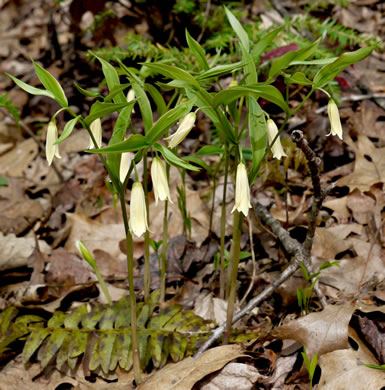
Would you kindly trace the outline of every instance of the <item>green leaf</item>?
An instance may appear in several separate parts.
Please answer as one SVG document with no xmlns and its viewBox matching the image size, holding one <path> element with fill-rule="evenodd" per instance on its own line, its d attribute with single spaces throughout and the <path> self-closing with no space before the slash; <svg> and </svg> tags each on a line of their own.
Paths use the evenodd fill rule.
<svg viewBox="0 0 385 390">
<path fill-rule="evenodd" d="M 211 167 L 202 160 L 195 156 L 185 156 L 182 158 L 184 161 L 188 161 L 193 163 L 197 165 L 202 167 L 204 169 L 209 172 L 211 171 Z"/>
<path fill-rule="evenodd" d="M 271 67 L 269 71 L 268 78 L 269 80 L 273 78 L 283 69 L 284 69 L 290 65 L 292 61 L 299 61 L 304 60 L 313 54 L 318 46 L 320 39 L 307 46 L 301 49 L 295 51 L 291 51 L 278 58 L 273 62 Z"/>
<path fill-rule="evenodd" d="M 167 108 L 163 97 L 160 93 L 152 84 L 147 83 L 143 85 L 145 89 L 148 92 L 155 103 L 157 107 L 158 114 L 161 116 L 164 115 L 167 110 Z"/>
<path fill-rule="evenodd" d="M 113 66 L 103 59 L 95 55 L 94 55 L 99 61 L 101 64 L 103 73 L 106 79 L 107 84 L 110 91 L 110 92 L 119 87 L 120 86 L 120 82 L 118 74 L 116 70 Z M 127 101 L 123 92 L 120 92 L 115 96 L 114 101 L 116 103 L 124 103 Z"/>
<path fill-rule="evenodd" d="M 103 98 L 103 97 L 99 92 L 95 92 L 86 90 L 81 87 L 75 82 L 74 83 L 74 84 L 77 90 L 82 94 L 88 97 L 96 98 L 98 97 Z"/>
<path fill-rule="evenodd" d="M 126 102 L 121 104 L 111 103 L 104 103 L 97 101 L 91 106 L 90 113 L 84 120 L 87 126 L 88 125 L 89 126 L 95 119 L 104 117 L 105 116 L 109 115 L 114 112 L 117 112 L 126 107 L 130 104 L 133 105 L 133 102 L 129 103 Z"/>
<path fill-rule="evenodd" d="M 43 342 L 51 333 L 49 330 L 42 328 L 38 328 L 40 329 L 33 329 L 28 337 L 23 349 L 22 356 L 22 360 L 25 365 L 40 346 Z"/>
<path fill-rule="evenodd" d="M 237 99 L 242 96 L 247 96 L 251 95 L 257 98 L 261 97 L 277 105 L 283 109 L 287 113 L 289 112 L 289 108 L 278 89 L 271 85 L 257 84 L 255 85 L 249 85 L 244 87 L 242 86 L 229 88 L 220 92 L 214 97 L 213 101 L 213 105 L 217 107 L 220 103 L 226 105 Z"/>
<path fill-rule="evenodd" d="M 224 153 L 224 151 L 221 147 L 213 145 L 205 145 L 195 153 L 195 156 L 215 155 L 220 155 Z"/>
<path fill-rule="evenodd" d="M 51 97 L 49 98 L 55 99 L 55 97 L 50 91 L 44 90 L 34 87 L 31 86 L 27 84 L 13 76 L 7 73 L 4 73 L 13 80 L 20 88 L 29 93 L 33 95 L 44 96 Z"/>
<path fill-rule="evenodd" d="M 129 334 L 127 329 L 127 332 L 123 332 L 118 334 L 118 340 L 117 353 L 119 357 L 119 365 L 122 369 L 129 370 L 132 366 L 133 362 L 132 357 L 132 341 L 130 333 Z"/>
<path fill-rule="evenodd" d="M 64 107 L 68 107 L 68 102 L 64 92 L 61 86 L 57 80 L 47 71 L 39 65 L 33 61 L 36 73 L 39 79 L 46 89 L 51 92 L 57 102 Z"/>
<path fill-rule="evenodd" d="M 186 28 L 185 34 L 187 43 L 191 51 L 197 60 L 200 66 L 203 70 L 208 70 L 209 68 L 205 53 L 203 49 L 199 43 L 194 39 L 192 38 L 187 29 Z"/>
<path fill-rule="evenodd" d="M 262 35 L 262 37 L 258 42 L 258 43 L 254 45 L 251 51 L 251 55 L 253 59 L 255 62 L 259 60 L 259 58 L 264 51 L 273 41 L 276 37 L 286 26 L 286 24 L 284 24 L 279 27 L 265 35 Z"/>
<path fill-rule="evenodd" d="M 61 135 L 55 143 L 55 144 L 59 144 L 60 143 L 70 136 L 75 126 L 81 117 L 81 115 L 79 115 L 67 122 L 65 126 Z"/>
<path fill-rule="evenodd" d="M 336 76 L 343 70 L 347 67 L 355 63 L 360 61 L 365 58 L 371 54 L 375 47 L 373 45 L 368 47 L 359 49 L 355 51 L 342 54 L 338 59 L 331 63 L 322 67 L 315 76 L 313 82 L 316 89 L 322 87 Z"/>
<path fill-rule="evenodd" d="M 147 133 L 152 126 L 153 125 L 153 121 L 151 105 L 146 94 L 144 90 L 140 85 L 139 83 L 134 81 L 132 84 L 132 88 L 134 89 L 141 112 L 144 125 L 145 132 Z"/>
<path fill-rule="evenodd" d="M 223 76 L 241 69 L 244 64 L 244 62 L 236 62 L 236 63 L 220 65 L 214 67 L 204 72 L 198 76 L 197 75 L 197 80 L 202 81 Z"/>
<path fill-rule="evenodd" d="M 59 311 L 55 311 L 53 315 L 49 320 L 47 323 L 47 327 L 50 328 L 58 328 L 62 326 L 67 315 L 63 312 L 58 310 Z"/>
<path fill-rule="evenodd" d="M 114 145 L 120 142 L 124 141 L 128 127 L 130 122 L 132 109 L 134 102 L 130 102 L 132 104 L 122 109 L 116 122 L 113 131 L 112 135 L 109 142 L 109 146 Z M 107 157 L 108 164 L 112 172 L 118 177 L 120 165 L 121 155 L 120 153 L 115 154 L 110 152 Z"/>
<path fill-rule="evenodd" d="M 199 168 L 194 166 L 184 161 L 175 155 L 172 151 L 165 147 L 157 143 L 156 143 L 152 146 L 161 153 L 167 162 L 171 165 L 195 171 L 199 171 L 201 169 Z"/>
<path fill-rule="evenodd" d="M 199 88 L 199 84 L 193 76 L 189 73 L 177 67 L 164 64 L 160 63 L 141 63 L 150 69 L 172 79 L 185 81 L 191 87 Z"/>
<path fill-rule="evenodd" d="M 287 83 L 292 84 L 307 85 L 311 85 L 314 83 L 306 77 L 302 72 L 295 72 L 294 74 L 286 78 Z"/>
<path fill-rule="evenodd" d="M 115 341 L 115 339 L 117 335 L 115 334 L 102 334 L 100 338 L 99 345 L 100 362 L 103 371 L 106 375 L 109 371 L 111 357 Z"/>
<path fill-rule="evenodd" d="M 242 59 L 245 64 L 244 67 L 244 72 L 246 76 L 246 84 L 257 84 L 258 79 L 255 65 L 253 60 L 251 56 L 244 46 L 241 44 L 242 55 Z"/>
<path fill-rule="evenodd" d="M 68 359 L 68 353 L 69 349 L 72 339 L 72 334 L 68 331 L 60 348 L 57 354 L 56 361 L 56 365 L 59 370 L 61 369 Z"/>
<path fill-rule="evenodd" d="M 247 33 L 242 26 L 236 17 L 229 11 L 227 7 L 224 7 L 228 19 L 234 31 L 242 44 L 246 49 L 249 53 L 249 38 Z"/>
<path fill-rule="evenodd" d="M 148 132 L 145 137 L 146 138 L 146 142 L 150 145 L 160 139 L 169 129 L 173 125 L 181 118 L 188 114 L 191 110 L 193 105 L 193 101 L 178 105 L 161 116 Z"/>
<path fill-rule="evenodd" d="M 110 102 L 121 92 L 132 85 L 129 83 L 125 84 L 122 84 L 115 87 L 111 90 L 107 97 L 104 98 L 104 102 Z"/>
<path fill-rule="evenodd" d="M 72 340 L 69 347 L 69 356 L 70 358 L 74 358 L 79 356 L 84 353 L 85 349 L 86 349 L 87 337 L 87 333 L 77 330 L 79 331 L 75 331 L 71 334 L 73 335 Z"/>
<path fill-rule="evenodd" d="M 42 368 L 45 368 L 60 348 L 64 340 L 67 335 L 67 331 L 60 328 L 53 331 L 54 332 L 50 332 L 50 336 L 40 348 L 38 352 L 38 358 L 40 361 Z"/>
<path fill-rule="evenodd" d="M 98 154 L 107 153 L 118 153 L 138 151 L 139 150 L 150 146 L 146 141 L 145 137 L 140 134 L 134 134 L 127 139 L 123 141 L 107 147 L 99 149 L 87 150 L 88 153 L 94 153 Z"/>
<path fill-rule="evenodd" d="M 64 323 L 64 327 L 67 328 L 73 329 L 77 328 L 77 327 L 79 323 L 88 313 L 86 305 L 81 305 L 65 318 Z"/>
<path fill-rule="evenodd" d="M 8 329 L 12 322 L 19 312 L 17 308 L 13 306 L 9 306 L 8 308 L 1 313 L 0 330 L 1 335 L 4 335 Z M 7 181 L 5 179 L 1 178 L 0 177 L 0 181 L 1 185 L 7 185 Z"/>
</svg>

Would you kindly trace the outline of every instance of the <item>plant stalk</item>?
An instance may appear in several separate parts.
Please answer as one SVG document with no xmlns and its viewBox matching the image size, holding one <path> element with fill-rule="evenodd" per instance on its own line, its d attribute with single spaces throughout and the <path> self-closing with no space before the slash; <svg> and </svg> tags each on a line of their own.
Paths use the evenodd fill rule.
<svg viewBox="0 0 385 390">
<path fill-rule="evenodd" d="M 164 206 L 163 231 L 162 238 L 162 249 L 160 257 L 160 303 L 163 303 L 165 301 L 166 287 L 166 280 L 168 263 L 166 253 L 167 255 L 168 241 L 168 201 L 166 198 Z"/>
<path fill-rule="evenodd" d="M 150 241 L 149 232 L 147 229 L 144 235 L 145 252 L 144 255 L 144 275 L 143 279 L 144 283 L 144 300 L 146 301 L 149 299 L 150 295 L 151 276 L 150 269 Z M 146 207 L 147 215 L 147 222 L 149 227 L 149 212 L 148 189 L 148 168 L 147 153 L 144 153 L 143 159 L 144 167 L 143 183 L 145 198 Z"/>
</svg>

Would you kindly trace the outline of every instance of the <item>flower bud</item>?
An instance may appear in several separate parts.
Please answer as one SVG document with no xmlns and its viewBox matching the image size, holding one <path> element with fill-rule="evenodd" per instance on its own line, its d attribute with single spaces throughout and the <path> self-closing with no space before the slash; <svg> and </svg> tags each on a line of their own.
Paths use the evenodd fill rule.
<svg viewBox="0 0 385 390">
<path fill-rule="evenodd" d="M 328 105 L 328 114 L 331 126 L 331 130 L 329 134 L 327 135 L 337 135 L 342 141 L 343 137 L 343 132 L 340 119 L 338 108 L 336 104 L 333 99 L 330 99 Z"/>
<path fill-rule="evenodd" d="M 168 141 L 168 144 L 169 148 L 173 148 L 183 141 L 193 127 L 195 123 L 196 118 L 196 114 L 195 112 L 191 112 L 184 117 L 183 117 L 175 133 L 164 139 Z"/>
<path fill-rule="evenodd" d="M 247 218 L 249 208 L 251 208 L 250 199 L 250 189 L 248 180 L 247 171 L 244 163 L 239 163 L 237 167 L 236 178 L 235 204 L 232 210 L 232 214 L 236 210 L 243 213 Z"/>
<path fill-rule="evenodd" d="M 134 233 L 137 237 L 141 237 L 148 229 L 147 214 L 145 198 L 144 191 L 141 183 L 136 181 L 133 185 L 131 193 L 130 210 L 130 214 L 129 227 L 131 232 Z"/>
<path fill-rule="evenodd" d="M 57 144 L 55 144 L 58 138 L 58 130 L 55 121 L 50 121 L 48 127 L 46 137 L 46 156 L 49 166 L 52 162 L 54 157 L 61 158 L 60 154 L 59 153 L 59 148 Z"/>
<path fill-rule="evenodd" d="M 267 120 L 268 137 L 272 152 L 273 152 L 273 157 L 278 159 L 279 161 L 283 156 L 287 156 L 282 147 L 279 136 L 278 136 L 273 144 L 272 143 L 277 135 L 278 133 L 278 129 L 274 121 L 270 119 Z"/>
<path fill-rule="evenodd" d="M 102 143 L 102 131 L 101 122 L 100 118 L 98 118 L 92 122 L 90 126 L 90 129 L 95 139 L 98 148 L 100 148 Z M 96 147 L 95 146 L 90 136 L 90 140 L 89 144 L 88 149 L 92 149 Z"/>
<path fill-rule="evenodd" d="M 75 245 L 79 252 L 82 257 L 94 268 L 96 267 L 95 259 L 93 257 L 89 250 L 86 246 L 83 241 L 79 240 L 78 239 L 75 243 Z"/>
<path fill-rule="evenodd" d="M 153 184 L 155 199 L 157 204 L 159 199 L 162 201 L 168 199 L 172 203 L 167 177 L 165 165 L 159 157 L 155 157 L 152 162 L 151 169 L 151 175 Z"/>
</svg>

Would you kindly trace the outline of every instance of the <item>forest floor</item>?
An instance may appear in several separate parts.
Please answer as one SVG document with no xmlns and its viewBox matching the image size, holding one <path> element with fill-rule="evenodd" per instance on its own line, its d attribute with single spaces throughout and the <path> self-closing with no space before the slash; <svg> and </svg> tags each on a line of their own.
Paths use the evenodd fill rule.
<svg viewBox="0 0 385 390">
<path fill-rule="evenodd" d="M 339 265 L 320 271 L 319 287 L 328 304 L 325 308 L 314 294 L 307 316 L 298 308 L 297 289 L 307 287 L 300 269 L 235 326 L 241 333 L 253 335 L 228 346 L 218 346 L 195 359 L 189 357 L 158 369 L 146 369 L 149 377 L 140 389 L 199 389 L 204 390 L 311 389 L 301 353 L 305 344 L 308 356 L 318 355 L 315 383 L 318 389 L 385 390 L 385 371 L 364 366 L 385 364 L 385 222 L 385 53 L 374 52 L 370 57 L 344 71 L 342 75 L 340 114 L 344 131 L 343 140 L 326 136 L 330 127 L 325 96 L 316 95 L 300 109 L 288 126 L 302 130 L 310 145 L 322 161 L 321 186 L 333 185 L 321 209 L 312 249 L 312 264 L 315 271 L 325 261 L 337 261 Z M 3 72 L 11 74 L 34 86 L 39 86 L 30 58 L 39 62 L 60 81 L 76 113 L 84 112 L 89 108 L 72 84 L 96 86 L 102 81 L 101 67 L 86 60 L 86 50 L 112 45 L 123 45 L 123 37 L 128 30 L 148 37 L 151 30 L 146 17 L 117 2 L 112 7 L 121 20 L 128 15 L 134 19 L 129 25 L 117 21 L 95 31 L 87 31 L 101 2 L 78 1 L 81 18 L 64 2 L 60 7 L 43 0 L 0 1 L 0 96 L 6 92 L 21 115 L 19 125 L 4 108 L 0 108 L 0 174 L 9 184 L 0 188 L 0 310 L 15 307 L 11 320 L 23 315 L 38 315 L 47 320 L 57 311 L 70 312 L 86 302 L 88 311 L 100 304 L 107 304 L 92 268 L 79 256 L 75 243 L 81 238 L 92 252 L 114 302 L 128 295 L 127 266 L 124 250 L 125 236 L 121 213 L 105 184 L 106 172 L 97 155 L 83 153 L 89 143 L 86 130 L 76 130 L 60 147 L 61 159 L 55 159 L 55 169 L 47 164 L 44 144 L 47 125 L 59 106 L 46 97 L 29 95 L 16 86 Z M 216 191 L 212 190 L 212 180 L 203 174 L 186 175 L 186 205 L 191 218 L 191 234 L 186 238 L 177 200 L 181 180 L 178 171 L 172 167 L 170 175 L 171 196 L 175 203 L 169 205 L 169 229 L 167 305 L 178 305 L 213 323 L 221 324 L 225 321 L 227 302 L 218 296 L 218 272 L 213 263 L 219 247 L 222 194 L 224 184 L 223 173 L 218 177 Z M 296 145 L 285 134 L 283 143 L 289 157 L 282 163 L 270 159 L 264 164 L 252 190 L 253 205 L 261 204 L 300 244 L 305 236 L 312 193 L 312 183 L 304 158 L 296 158 Z M 105 375 L 101 369 L 90 372 L 81 362 L 73 369 L 58 367 L 52 362 L 43 371 L 38 353 L 26 364 L 21 357 L 25 339 L 19 338 L 9 349 L 3 348 L 4 332 L 0 326 L 0 390 L 133 388 L 133 373 L 118 369 Z M 241 238 L 241 249 L 245 254 L 239 265 L 237 311 L 273 283 L 290 262 L 290 258 L 271 230 L 252 211 Z M 339 23 L 384 40 L 384 4 L 379 1 L 351 1 L 347 8 L 331 7 L 332 15 Z M 151 238 L 158 243 L 162 238 L 163 209 L 150 194 Z M 136 286 L 138 297 L 142 297 L 144 239 L 134 239 Z M 182 145 L 186 155 L 205 139 L 206 118 L 200 114 L 195 129 Z M 262 17 L 272 10 L 255 2 L 246 6 L 253 17 Z M 160 286 L 157 256 L 152 254 L 152 290 Z M 229 216 L 234 203 L 234 184 L 229 181 L 225 206 Z M 109 139 L 115 118 L 111 116 L 103 121 L 104 138 Z M 226 226 L 226 249 L 230 247 L 233 222 L 230 216 Z M 298 2 L 286 1 L 280 6 L 289 12 Z M 60 130 L 68 118 L 60 114 L 56 121 Z M 132 121 L 139 132 L 142 125 L 139 116 Z M 292 99 L 297 101 L 304 96 L 300 90 Z M 207 158 L 207 164 L 218 162 L 215 158 Z M 250 255 L 252 245 L 256 259 Z"/>
</svg>

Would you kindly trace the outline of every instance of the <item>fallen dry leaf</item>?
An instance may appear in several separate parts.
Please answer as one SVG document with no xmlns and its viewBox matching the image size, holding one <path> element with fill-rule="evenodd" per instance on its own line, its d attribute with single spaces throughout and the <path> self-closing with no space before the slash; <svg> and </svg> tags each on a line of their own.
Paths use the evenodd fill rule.
<svg viewBox="0 0 385 390">
<path fill-rule="evenodd" d="M 260 379 L 264 379 L 265 377 L 259 373 L 255 367 L 245 364 L 241 363 L 237 363 L 231 362 L 226 365 L 223 369 L 216 374 L 213 374 L 213 378 L 206 380 L 204 384 L 200 387 L 200 390 L 250 390 L 254 388 L 254 384 Z"/>
<path fill-rule="evenodd" d="M 333 350 L 347 348 L 348 344 L 348 325 L 355 309 L 349 302 L 342 305 L 328 305 L 323 311 L 309 314 L 304 317 L 291 321 L 284 325 L 279 327 L 273 331 L 274 336 L 280 339 L 291 339 L 305 345 L 307 353 L 311 359 L 316 352 L 320 356 Z"/>
<path fill-rule="evenodd" d="M 353 173 L 341 178 L 337 182 L 337 186 L 348 186 L 352 192 L 356 187 L 362 192 L 368 191 L 373 184 L 385 182 L 385 148 L 376 148 L 367 136 L 359 135 L 356 144 L 348 135 L 344 141 L 352 148 L 356 155 L 356 158 Z"/>
<path fill-rule="evenodd" d="M 212 296 L 214 295 L 210 292 L 203 292 L 196 298 L 194 310 L 194 313 L 199 316 L 206 320 L 215 321 L 218 325 L 222 325 L 226 321 L 227 307 L 227 302 L 223 299 Z"/>
<path fill-rule="evenodd" d="M 185 359 L 178 363 L 168 365 L 153 375 L 139 386 L 138 390 L 190 390 L 194 384 L 206 376 L 220 369 L 230 361 L 243 355 L 241 346 L 234 344 L 213 348 L 205 352 L 199 357 L 195 359 L 191 357 Z"/>
<path fill-rule="evenodd" d="M 273 384 L 272 390 L 278 390 L 282 389 L 282 387 L 288 374 L 292 372 L 295 363 L 297 359 L 297 354 L 285 357 L 279 357 L 276 362 L 276 368 L 272 377 L 268 379 L 265 383 L 269 384 Z"/>
</svg>

